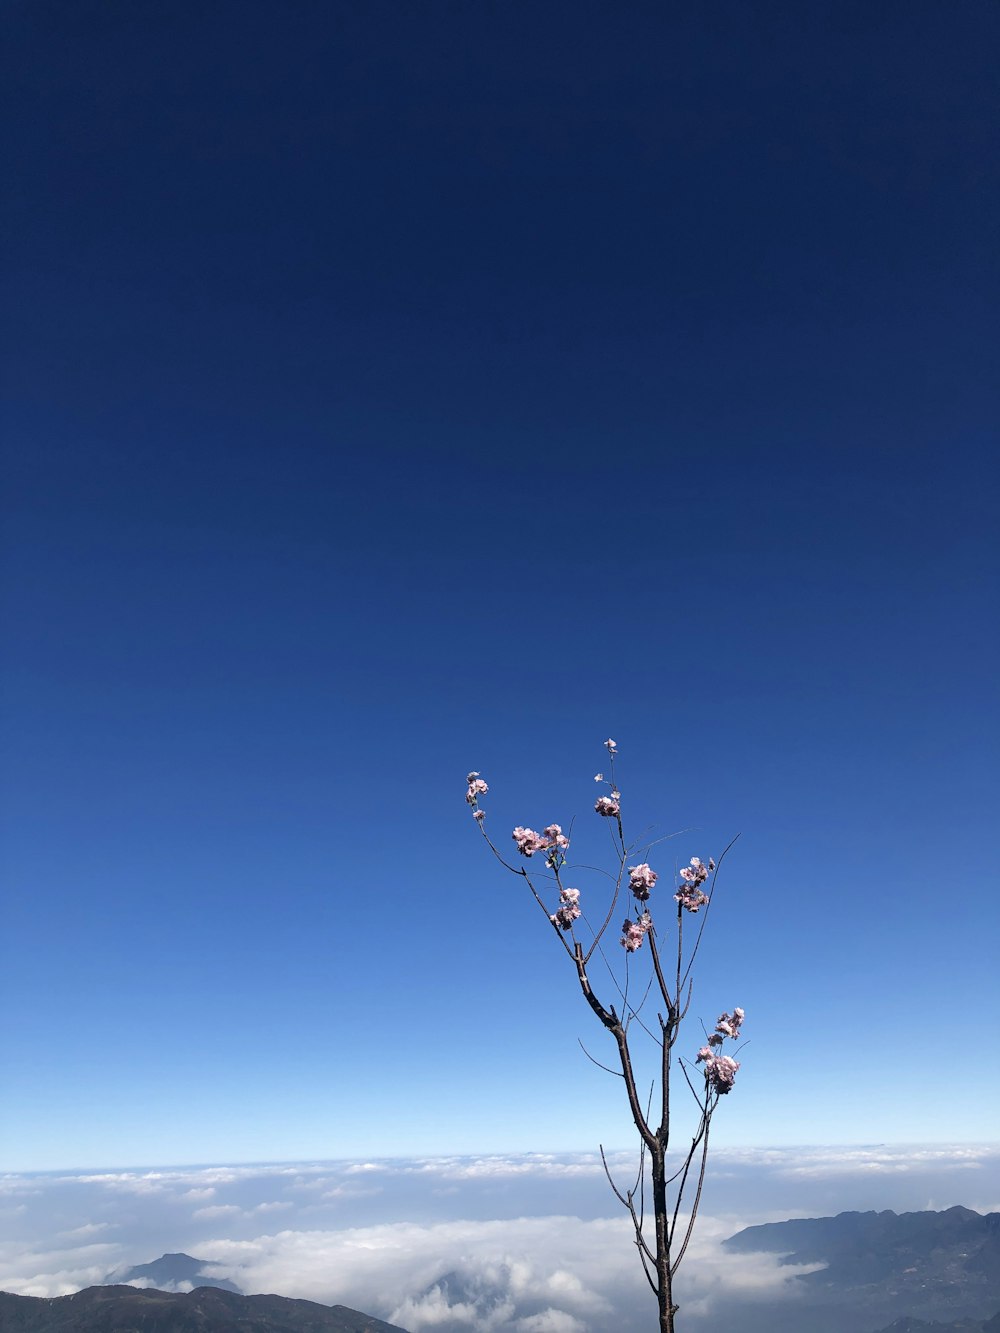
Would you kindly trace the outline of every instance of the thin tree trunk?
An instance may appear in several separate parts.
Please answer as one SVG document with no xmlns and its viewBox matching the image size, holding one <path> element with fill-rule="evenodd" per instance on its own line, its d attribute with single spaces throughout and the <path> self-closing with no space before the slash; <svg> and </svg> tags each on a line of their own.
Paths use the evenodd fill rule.
<svg viewBox="0 0 1000 1333">
<path fill-rule="evenodd" d="M 676 1311 L 672 1298 L 672 1281 L 668 1226 L 665 1151 L 662 1144 L 658 1143 L 656 1149 L 651 1152 L 651 1176 L 655 1229 L 657 1288 L 660 1333 L 674 1333 L 674 1315 Z"/>
</svg>

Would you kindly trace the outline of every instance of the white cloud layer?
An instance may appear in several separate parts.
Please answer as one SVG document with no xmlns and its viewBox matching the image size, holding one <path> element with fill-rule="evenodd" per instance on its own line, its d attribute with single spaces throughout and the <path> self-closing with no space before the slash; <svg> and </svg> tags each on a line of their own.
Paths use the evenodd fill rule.
<svg viewBox="0 0 1000 1333">
<path fill-rule="evenodd" d="M 615 1209 L 598 1156 L 535 1154 L 352 1163 L 338 1162 L 0 1177 L 0 1288 L 51 1297 L 105 1281 L 110 1273 L 178 1249 L 193 1254 L 248 1292 L 268 1292 L 354 1306 L 419 1333 L 618 1333 L 648 1325 L 651 1297 L 642 1275 L 626 1218 Z M 983 1212 L 1000 1210 L 1000 1146 L 728 1149 L 713 1157 L 702 1213 L 680 1275 L 678 1294 L 691 1333 L 704 1333 L 723 1324 L 732 1303 L 795 1299 L 794 1270 L 772 1256 L 724 1254 L 720 1242 L 745 1226 L 792 1216 L 821 1216 L 847 1209 L 890 1208 L 906 1211 L 963 1204 Z M 624 1176 L 635 1166 L 633 1153 L 612 1154 L 610 1166 Z"/>
<path fill-rule="evenodd" d="M 628 1224 L 621 1217 L 582 1221 L 575 1217 L 552 1216 L 487 1222 L 462 1219 L 427 1226 L 403 1222 L 343 1231 L 283 1231 L 246 1241 L 214 1241 L 202 1246 L 202 1253 L 246 1291 L 271 1292 L 365 1309 L 413 1331 L 475 1329 L 481 1333 L 528 1333 L 532 1330 L 574 1333 L 619 1333 L 633 1321 L 640 1325 L 652 1299 L 641 1278 Z M 772 1298 L 789 1289 L 794 1276 L 806 1269 L 781 1266 L 776 1257 L 723 1255 L 719 1242 L 739 1227 L 739 1219 L 703 1218 L 686 1262 L 692 1274 L 697 1273 L 697 1311 L 689 1294 L 687 1312 L 711 1316 L 723 1301 Z"/>
</svg>

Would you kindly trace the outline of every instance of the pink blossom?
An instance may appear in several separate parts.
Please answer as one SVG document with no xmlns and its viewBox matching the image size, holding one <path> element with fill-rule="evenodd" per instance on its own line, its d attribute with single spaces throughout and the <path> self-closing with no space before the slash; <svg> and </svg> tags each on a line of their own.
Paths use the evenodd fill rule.
<svg viewBox="0 0 1000 1333">
<path fill-rule="evenodd" d="M 708 879 L 708 870 L 699 857 L 692 857 L 688 866 L 679 870 L 679 876 L 684 882 L 674 897 L 682 907 L 691 912 L 696 912 L 710 900 L 698 887 Z"/>
<path fill-rule="evenodd" d="M 582 914 L 579 906 L 580 890 L 571 888 L 567 888 L 560 891 L 560 906 L 556 913 L 550 916 L 550 920 L 564 930 L 570 930 L 574 922 Z"/>
<path fill-rule="evenodd" d="M 728 1094 L 733 1086 L 736 1073 L 740 1067 L 739 1062 L 728 1056 L 720 1056 L 710 1055 L 705 1060 L 705 1073 L 706 1079 L 712 1088 L 720 1095 Z"/>
<path fill-rule="evenodd" d="M 603 773 L 599 773 L 594 776 L 594 781 L 599 783 L 604 781 L 604 777 Z"/>
<path fill-rule="evenodd" d="M 708 1061 L 714 1058 L 714 1054 L 711 1046 L 707 1045 L 699 1049 L 695 1062 Z"/>
<path fill-rule="evenodd" d="M 545 838 L 539 836 L 536 832 L 529 828 L 518 826 L 512 831 L 512 836 L 516 843 L 521 854 L 526 857 L 531 857 L 536 851 L 545 850 L 549 845 Z"/>
<path fill-rule="evenodd" d="M 645 935 L 652 925 L 652 920 L 649 913 L 645 912 L 637 921 L 626 918 L 622 926 L 623 935 L 620 942 L 627 952 L 631 953 L 636 951 L 640 948 Z"/>
<path fill-rule="evenodd" d="M 623 935 L 621 941 L 622 946 L 629 952 L 636 952 L 641 946 L 644 934 L 638 926 L 633 923 L 626 921 L 623 925 Z"/>
<path fill-rule="evenodd" d="M 617 745 L 615 741 L 609 738 L 604 742 L 604 746 L 608 749 L 609 753 L 613 756 L 617 753 Z"/>
<path fill-rule="evenodd" d="M 704 882 L 708 877 L 708 870 L 698 857 L 692 857 L 689 866 L 680 870 L 679 874 L 688 884 L 696 887 Z"/>
<path fill-rule="evenodd" d="M 548 851 L 547 862 L 557 868 L 562 860 L 561 855 L 569 845 L 569 839 L 563 834 L 559 825 L 555 824 L 549 826 L 540 834 L 529 828 L 518 826 L 514 829 L 512 835 L 522 855 L 529 857 L 538 851 Z"/>
<path fill-rule="evenodd" d="M 485 819 L 486 812 L 481 809 L 477 809 L 474 813 L 474 819 L 481 822 Z"/>
<path fill-rule="evenodd" d="M 701 890 L 689 885 L 684 885 L 674 896 L 675 900 L 684 908 L 690 912 L 696 913 L 702 905 L 708 904 L 709 899 Z"/>
<path fill-rule="evenodd" d="M 620 806 L 618 800 L 605 796 L 601 796 L 595 803 L 595 811 L 600 815 L 604 817 L 614 817 L 619 815 L 620 811 Z"/>
<path fill-rule="evenodd" d="M 654 886 L 658 877 L 657 872 L 653 872 L 646 862 L 629 868 L 630 882 L 629 886 L 634 896 L 640 901 L 647 901 Z"/>
<path fill-rule="evenodd" d="M 735 1040 L 740 1036 L 740 1028 L 745 1016 L 744 1011 L 736 1007 L 731 1017 L 727 1011 L 720 1016 L 717 1022 L 715 1031 L 723 1037 L 729 1037 Z"/>
<path fill-rule="evenodd" d="M 489 789 L 487 783 L 480 778 L 475 773 L 471 773 L 468 779 L 468 789 L 466 799 L 470 805 L 475 805 L 479 796 L 487 793 Z"/>
<path fill-rule="evenodd" d="M 553 824 L 544 829 L 544 836 L 547 840 L 549 845 L 564 850 L 568 848 L 569 844 L 569 839 L 562 834 L 561 826 Z"/>
</svg>

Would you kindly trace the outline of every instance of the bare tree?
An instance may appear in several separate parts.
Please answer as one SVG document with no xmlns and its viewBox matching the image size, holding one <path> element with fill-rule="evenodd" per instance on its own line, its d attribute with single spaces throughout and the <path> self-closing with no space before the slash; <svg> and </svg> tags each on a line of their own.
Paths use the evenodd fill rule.
<svg viewBox="0 0 1000 1333">
<path fill-rule="evenodd" d="M 649 905 L 659 876 L 644 858 L 629 866 L 640 845 L 646 858 L 661 839 L 626 844 L 622 815 L 622 796 L 615 779 L 616 742 L 608 739 L 609 777 L 597 773 L 595 781 L 608 790 L 595 801 L 595 813 L 607 822 L 617 868 L 608 877 L 614 883 L 606 913 L 595 927 L 583 912 L 580 890 L 567 884 L 569 839 L 555 823 L 538 833 L 524 826 L 515 827 L 512 835 L 522 862 L 511 865 L 489 836 L 482 800 L 489 788 L 478 772 L 468 774 L 467 802 L 490 850 L 507 870 L 523 878 L 570 961 L 585 1001 L 616 1044 L 618 1071 L 585 1054 L 599 1067 L 621 1078 L 640 1143 L 638 1171 L 632 1186 L 622 1189 L 613 1180 L 602 1144 L 601 1155 L 611 1188 L 630 1216 L 644 1273 L 658 1304 L 660 1333 L 674 1332 L 673 1280 L 690 1241 L 702 1195 L 712 1120 L 721 1098 L 732 1089 L 739 1062 L 721 1052 L 725 1040 L 739 1041 L 744 1011 L 723 1012 L 692 1063 L 704 1066 L 701 1077 L 673 1051 L 692 996 L 692 969 L 700 947 L 721 864 L 732 843 L 716 860 L 694 857 L 681 871 L 672 899 L 676 904 L 676 946 L 658 931 Z M 671 1158 L 671 1075 L 676 1064 L 698 1111 L 691 1143 Z M 622 895 L 631 894 L 622 930 L 623 965 L 615 968 L 601 946 Z M 647 1097 L 640 1094 L 632 1040 L 654 1044 L 653 1076 Z M 589 969 L 595 955 L 605 966 L 617 1001 L 605 1004 L 594 991 Z M 696 931 L 685 941 L 685 919 L 700 912 Z M 645 1013 L 651 994 L 657 1007 L 655 1025 Z M 648 959 L 646 976 L 635 976 L 642 958 Z M 538 854 L 545 870 L 526 868 Z M 687 1215 L 680 1214 L 686 1191 L 690 1200 Z"/>
</svg>

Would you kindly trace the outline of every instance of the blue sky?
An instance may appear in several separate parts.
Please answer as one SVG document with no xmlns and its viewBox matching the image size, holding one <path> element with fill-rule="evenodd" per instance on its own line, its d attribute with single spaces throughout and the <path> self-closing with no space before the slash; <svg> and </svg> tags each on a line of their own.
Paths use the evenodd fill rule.
<svg viewBox="0 0 1000 1333">
<path fill-rule="evenodd" d="M 578 1051 L 601 1040 L 536 909 L 483 853 L 462 798 L 470 767 L 489 779 L 491 828 L 576 822 L 573 855 L 597 846 L 593 777 L 615 737 L 630 828 L 691 829 L 668 854 L 708 856 L 742 833 L 721 883 L 691 1012 L 706 1021 L 739 1003 L 748 1013 L 740 1084 L 715 1123 L 725 1145 L 995 1139 L 998 1074 L 976 1045 L 996 1004 L 992 821 L 996 800 L 995 227 L 996 11 L 984 5 L 711 6 L 405 5 L 175 5 L 154 15 L 126 5 L 20 6 L 9 51 L 4 435 L 3 1069 L 0 1164 L 14 1170 L 407 1154 L 592 1150 L 631 1142 L 619 1090 Z"/>
</svg>

